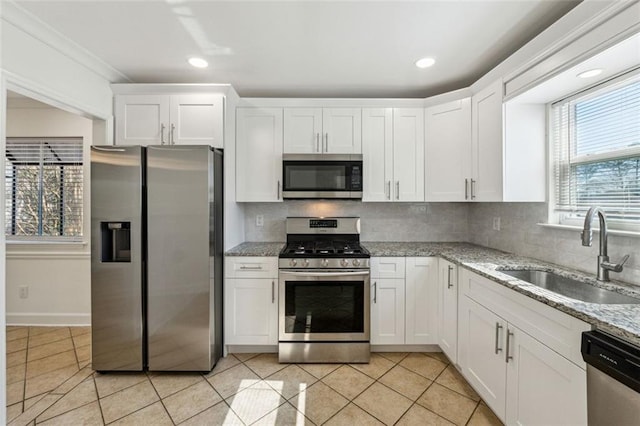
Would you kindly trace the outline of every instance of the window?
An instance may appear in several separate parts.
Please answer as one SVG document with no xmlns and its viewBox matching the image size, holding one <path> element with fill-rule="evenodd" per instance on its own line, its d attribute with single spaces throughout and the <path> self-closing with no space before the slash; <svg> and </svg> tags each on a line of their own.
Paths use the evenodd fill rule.
<svg viewBox="0 0 640 426">
<path fill-rule="evenodd" d="M 551 109 L 552 137 L 554 147 L 555 211 L 561 224 L 580 224 L 589 207 L 597 205 L 604 209 L 613 228 L 640 231 L 640 79 L 637 75 L 602 86 L 588 92 L 554 104 Z"/>
<path fill-rule="evenodd" d="M 61 239 L 78 240 L 82 237 L 83 203 L 83 138 L 7 138 L 6 145 L 5 181 L 6 189 L 6 226 L 5 233 L 8 239 L 31 239 L 36 236 L 38 240 L 51 238 L 57 240 Z"/>
</svg>

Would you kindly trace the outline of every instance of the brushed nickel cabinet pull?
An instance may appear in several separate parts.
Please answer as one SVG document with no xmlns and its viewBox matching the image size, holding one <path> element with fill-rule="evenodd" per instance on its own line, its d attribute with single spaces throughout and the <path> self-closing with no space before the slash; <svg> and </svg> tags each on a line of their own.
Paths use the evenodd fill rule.
<svg viewBox="0 0 640 426">
<path fill-rule="evenodd" d="M 169 144 L 171 145 L 175 145 L 174 133 L 175 129 L 175 126 L 172 122 L 171 126 L 170 135 L 170 139 Z"/>
<path fill-rule="evenodd" d="M 316 152 L 320 152 L 320 142 L 319 137 L 320 139 L 320 134 L 318 133 L 316 133 Z"/>
<path fill-rule="evenodd" d="M 161 130 L 160 139 L 161 145 L 164 145 L 165 143 L 164 136 L 164 132 L 166 127 L 163 122 L 162 124 L 161 122 Z"/>
<path fill-rule="evenodd" d="M 272 292 L 272 303 L 275 303 L 275 283 L 272 279 L 272 288 L 271 286 Z"/>
<path fill-rule="evenodd" d="M 396 181 L 396 200 L 399 200 L 400 198 L 400 193 L 399 188 L 400 182 L 398 181 Z"/>
<path fill-rule="evenodd" d="M 476 181 L 473 179 L 470 180 L 471 186 L 470 184 L 471 192 L 471 198 L 472 200 L 476 198 L 475 191 L 475 185 Z"/>
<path fill-rule="evenodd" d="M 453 283 L 451 281 L 451 274 L 453 270 L 453 266 L 448 265 L 448 275 L 447 288 L 449 288 L 453 287 Z"/>
<path fill-rule="evenodd" d="M 502 348 L 499 347 L 499 331 L 504 327 L 498 322 L 496 322 L 495 339 L 495 354 L 498 354 L 501 350 L 502 352 Z"/>
<path fill-rule="evenodd" d="M 510 337 L 515 335 L 515 334 L 508 329 L 507 330 L 506 350 L 506 355 L 505 360 L 507 364 L 511 358 L 512 360 L 513 358 L 514 357 L 510 355 Z"/>
<path fill-rule="evenodd" d="M 373 284 L 374 290 L 374 303 L 377 303 L 377 282 L 374 282 L 374 286 Z"/>
<path fill-rule="evenodd" d="M 469 198 L 468 183 L 469 179 L 467 178 L 465 178 L 465 200 L 468 200 Z"/>
</svg>

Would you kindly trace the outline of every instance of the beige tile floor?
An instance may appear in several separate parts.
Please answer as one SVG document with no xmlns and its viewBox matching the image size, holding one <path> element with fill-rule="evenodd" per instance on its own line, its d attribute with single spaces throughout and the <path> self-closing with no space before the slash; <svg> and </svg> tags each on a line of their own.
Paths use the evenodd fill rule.
<svg viewBox="0 0 640 426">
<path fill-rule="evenodd" d="M 9 424 L 22 425 L 101 425 L 106 424 L 129 425 L 304 425 L 381 425 L 500 425 L 499 421 L 448 361 L 442 353 L 373 353 L 370 364 L 278 364 L 276 354 L 234 354 L 222 359 L 210 374 L 190 373 L 95 373 L 90 367 L 90 348 L 91 332 L 89 327 L 7 327 L 7 410 Z"/>
</svg>

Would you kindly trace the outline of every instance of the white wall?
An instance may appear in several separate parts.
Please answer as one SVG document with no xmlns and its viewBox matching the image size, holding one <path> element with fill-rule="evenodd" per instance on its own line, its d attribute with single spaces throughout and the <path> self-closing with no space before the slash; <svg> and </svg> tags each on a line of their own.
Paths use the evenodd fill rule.
<svg viewBox="0 0 640 426">
<path fill-rule="evenodd" d="M 7 324 L 13 325 L 22 324 L 90 324 L 90 222 L 90 208 L 89 195 L 90 185 L 89 148 L 92 142 L 92 120 L 41 104 L 35 106 L 26 99 L 8 99 L 6 137 L 83 137 L 85 165 L 84 163 L 83 243 L 45 244 L 7 242 L 6 265 L 6 308 Z M 20 299 L 18 293 L 18 286 L 28 286 L 28 298 Z"/>
</svg>

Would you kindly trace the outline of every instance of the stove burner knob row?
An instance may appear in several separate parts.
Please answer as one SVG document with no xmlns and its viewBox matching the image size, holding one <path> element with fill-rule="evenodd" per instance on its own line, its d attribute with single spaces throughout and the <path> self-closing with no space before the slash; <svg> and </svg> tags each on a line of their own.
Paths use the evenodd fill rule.
<svg viewBox="0 0 640 426">
<path fill-rule="evenodd" d="M 353 265 L 356 266 L 360 266 L 360 260 L 358 259 L 354 259 L 353 261 Z"/>
</svg>

